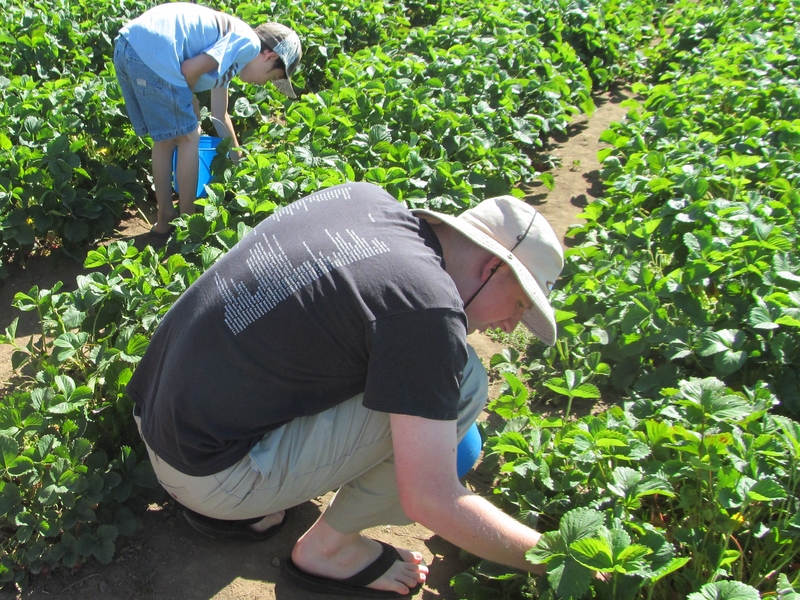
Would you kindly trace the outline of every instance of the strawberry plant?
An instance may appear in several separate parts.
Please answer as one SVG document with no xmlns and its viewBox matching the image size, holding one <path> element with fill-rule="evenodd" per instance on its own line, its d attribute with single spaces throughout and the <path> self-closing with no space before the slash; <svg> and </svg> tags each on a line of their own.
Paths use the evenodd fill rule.
<svg viewBox="0 0 800 600">
<path fill-rule="evenodd" d="M 614 598 L 685 596 L 711 580 L 732 579 L 753 592 L 770 586 L 775 573 L 786 569 L 800 550 L 797 496 L 799 481 L 797 474 L 800 424 L 768 412 L 776 400 L 764 387 L 736 395 L 715 379 L 682 381 L 677 389 L 663 389 L 659 397 L 644 399 L 572 422 L 542 418 L 523 407 L 487 441 L 490 460 L 502 457 L 495 492 L 526 521 L 548 532 L 528 556 L 533 562 L 548 565 L 546 578 L 501 577 L 489 566 L 480 566 L 454 580 L 463 598 L 485 597 L 476 590 L 529 588 L 554 598 L 586 598 L 592 589 L 599 597 Z M 522 387 L 509 375 L 511 395 L 498 399 L 494 410 L 511 408 Z M 592 571 L 609 574 L 604 580 L 592 579 Z"/>
<path fill-rule="evenodd" d="M 676 29 L 651 55 L 656 81 L 633 86 L 641 100 L 629 102 L 628 119 L 602 134 L 609 147 L 600 154 L 607 194 L 584 209 L 584 224 L 574 228 L 563 279 L 551 296 L 559 324 L 559 340 L 552 349 L 531 344 L 515 365 L 534 393 L 508 372 L 509 390 L 490 408 L 511 421 L 486 443 L 494 451 L 488 462 L 501 470 L 495 492 L 524 519 L 548 531 L 546 544 L 529 557 L 548 566 L 548 578 L 523 581 L 481 565 L 455 582 L 479 591 L 462 593 L 473 599 L 513 589 L 534 597 L 767 597 L 774 593 L 795 594 L 798 547 L 797 467 L 798 423 L 787 416 L 800 414 L 797 391 L 798 264 L 793 255 L 798 208 L 796 123 L 785 119 L 798 108 L 798 44 L 796 7 L 788 2 L 766 6 L 748 2 L 735 5 L 684 5 L 669 24 Z M 528 399 L 575 398 L 582 382 L 598 386 L 583 392 L 620 403 L 602 414 L 571 422 L 537 417 Z M 668 540 L 678 567 L 654 581 L 644 538 L 654 532 Z M 567 514 L 593 520 L 585 542 L 560 529 Z M 604 582 L 587 577 L 591 570 L 617 574 Z M 620 526 L 626 535 L 608 533 Z"/>
<path fill-rule="evenodd" d="M 128 445 L 106 449 L 92 441 L 97 432 L 92 427 L 91 390 L 51 368 L 39 372 L 36 383 L 25 390 L 7 395 L 0 409 L 0 527 L 0 582 L 23 584 L 30 573 L 37 573 L 63 566 L 74 566 L 91 556 L 107 564 L 113 557 L 116 537 L 134 532 L 138 522 L 133 512 L 124 505 L 136 494 L 137 487 L 152 488 L 155 481 L 148 463 L 142 463 Z"/>
<path fill-rule="evenodd" d="M 559 597 L 582 597 L 592 586 L 595 573 L 607 574 L 607 579 L 594 585 L 600 594 L 612 598 L 633 597 L 632 591 L 644 582 L 648 585 L 675 571 L 688 562 L 689 558 L 675 558 L 672 546 L 662 534 L 650 532 L 639 539 L 639 543 L 634 543 L 620 520 L 616 520 L 611 527 L 606 527 L 604 516 L 600 511 L 587 508 L 578 508 L 570 511 L 561 519 L 558 530 L 546 533 L 538 545 L 527 553 L 527 557 L 533 564 L 547 564 L 548 583 Z M 656 493 L 653 487 L 641 486 L 645 492 Z M 620 481 L 626 476 L 631 479 L 630 472 L 619 476 Z"/>
<path fill-rule="evenodd" d="M 13 365 L 32 377 L 27 385 L 5 397 L 0 408 L 0 541 L 4 556 L 0 561 L 0 581 L 23 585 L 28 575 L 61 566 L 74 566 L 92 557 L 106 563 L 113 557 L 116 536 L 131 534 L 139 522 L 132 511 L 156 484 L 148 462 L 139 458 L 146 455 L 131 417 L 132 405 L 124 389 L 148 344 L 149 338 L 166 309 L 200 274 L 178 254 L 166 259 L 148 247 L 142 252 L 122 241 L 88 252 L 86 267 L 103 269 L 78 278 L 75 292 L 62 292 L 60 284 L 49 290 L 32 289 L 27 293 L 16 293 L 14 304 L 22 311 L 37 311 L 42 330 L 23 346 L 16 345 L 16 319 L 6 330 L 0 341 L 14 345 Z"/>
<path fill-rule="evenodd" d="M 2 124 L 0 169 L 0 278 L 8 261 L 23 259 L 32 252 L 44 253 L 59 249 L 79 259 L 83 257 L 88 244 L 113 231 L 125 205 L 144 197 L 144 189 L 137 180 L 137 173 L 125 163 L 137 150 L 123 133 L 125 117 L 119 107 L 121 102 L 114 77 L 105 68 L 111 49 L 111 33 L 126 17 L 119 12 L 103 23 L 109 27 L 108 33 L 93 27 L 95 16 L 88 7 L 82 9 L 62 1 L 42 10 L 25 9 L 12 3 L 3 3 L 6 20 L 0 31 L 0 58 L 11 66 L 0 80 L 0 120 Z"/>
<path fill-rule="evenodd" d="M 795 127 L 778 116 L 791 108 L 793 100 L 781 92 L 776 97 L 787 106 L 776 112 L 761 98 L 773 92 L 755 86 L 746 89 L 725 78 L 692 73 L 667 85 L 637 88 L 648 96 L 644 106 L 632 106 L 629 122 L 603 134 L 612 147 L 603 154 L 609 197 L 587 208 L 587 224 L 572 233 L 587 242 L 569 255 L 571 281 L 564 297 L 565 307 L 574 314 L 574 321 L 589 326 L 581 340 L 621 367 L 613 370 L 611 382 L 619 391 L 631 387 L 645 393 L 687 374 L 714 374 L 735 386 L 753 385 L 760 380 L 770 381 L 788 413 L 800 412 L 795 373 L 799 356 L 796 352 L 798 266 L 791 253 L 796 235 L 795 221 L 798 203 L 796 165 L 782 158 L 796 152 Z M 699 110 L 692 119 L 685 114 L 686 99 L 705 95 L 709 105 L 729 102 L 735 88 L 737 107 L 729 117 L 724 111 L 712 120 Z M 720 59 L 713 69 L 736 69 L 767 50 L 751 44 L 733 66 Z M 792 40 L 776 36 L 767 38 L 777 52 Z M 786 70 L 774 74 L 777 88 L 783 90 Z M 594 290 L 591 300 L 583 290 Z M 600 338 L 589 337 L 602 330 Z"/>
</svg>

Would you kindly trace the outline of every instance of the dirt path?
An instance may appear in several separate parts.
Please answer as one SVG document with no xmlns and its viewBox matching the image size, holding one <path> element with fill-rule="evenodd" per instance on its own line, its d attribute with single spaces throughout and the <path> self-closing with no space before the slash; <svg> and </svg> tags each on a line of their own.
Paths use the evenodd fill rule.
<svg viewBox="0 0 800 600">
<path fill-rule="evenodd" d="M 346 600 L 335 596 L 321 596 L 299 590 L 283 579 L 280 570 L 281 562 L 290 552 L 295 540 L 319 516 L 328 496 L 292 509 L 287 527 L 268 543 L 246 544 L 208 539 L 191 529 L 171 502 L 152 506 L 142 517 L 144 525 L 136 535 L 118 542 L 118 552 L 109 566 L 91 561 L 75 571 L 38 576 L 30 589 L 21 595 L 0 590 L 0 600 L 15 598 L 97 600 L 102 599 L 169 598 L 173 600 L 215 599 Z M 528 199 L 544 214 L 561 238 L 586 203 L 601 194 L 597 156 L 599 135 L 611 122 L 623 120 L 626 112 L 619 104 L 626 96 L 622 93 L 610 93 L 597 98 L 598 109 L 591 119 L 581 118 L 572 123 L 569 137 L 555 141 L 549 151 L 560 159 L 561 166 L 554 171 L 556 186 L 552 193 L 540 187 Z M 425 600 L 455 600 L 456 596 L 449 586 L 450 578 L 466 568 L 458 549 L 419 525 L 403 527 L 379 527 L 367 532 L 371 537 L 421 552 L 432 571 L 427 585 L 416 597 Z M 30 261 L 24 269 L 14 268 L 10 278 L 0 284 L 0 330 L 4 330 L 15 317 L 20 317 L 17 342 L 24 344 L 36 332 L 38 324 L 31 313 L 21 313 L 10 306 L 15 293 L 29 291 L 32 286 L 48 290 L 58 281 L 64 282 L 64 289 L 74 289 L 75 278 L 83 270 L 70 259 L 50 257 Z M 150 225 L 139 216 L 131 213 L 120 226 L 119 237 L 143 244 Z M 12 384 L 11 346 L 0 346 L 0 388 Z M 475 333 L 469 339 L 485 361 L 502 348 L 485 336 Z M 467 476 L 468 486 L 481 487 L 487 483 L 479 469 Z"/>
</svg>

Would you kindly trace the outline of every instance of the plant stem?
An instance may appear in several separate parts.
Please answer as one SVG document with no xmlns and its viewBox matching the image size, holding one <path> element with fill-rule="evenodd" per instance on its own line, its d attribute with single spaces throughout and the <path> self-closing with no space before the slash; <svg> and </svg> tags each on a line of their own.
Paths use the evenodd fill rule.
<svg viewBox="0 0 800 600">
<path fill-rule="evenodd" d="M 571 412 L 571 407 L 573 399 L 573 398 L 572 394 L 568 397 L 568 401 L 566 410 L 564 418 L 564 423 L 566 424 L 569 418 L 569 416 Z"/>
</svg>

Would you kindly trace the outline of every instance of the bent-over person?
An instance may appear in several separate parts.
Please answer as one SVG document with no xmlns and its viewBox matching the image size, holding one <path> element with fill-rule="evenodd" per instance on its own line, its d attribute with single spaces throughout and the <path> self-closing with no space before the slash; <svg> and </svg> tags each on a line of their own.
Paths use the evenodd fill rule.
<svg viewBox="0 0 800 600">
<path fill-rule="evenodd" d="M 487 401 L 487 376 L 466 335 L 496 327 L 510 333 L 520 321 L 541 340 L 552 345 L 556 335 L 555 318 L 546 298 L 563 265 L 562 248 L 550 225 L 533 207 L 508 195 L 487 200 L 456 217 L 425 210 L 409 210 L 384 190 L 368 183 L 349 183 L 317 192 L 275 211 L 190 286 L 163 318 L 127 389 L 136 403 L 135 416 L 160 483 L 184 508 L 188 522 L 210 536 L 268 540 L 285 522 L 287 509 L 333 490 L 338 490 L 320 518 L 298 540 L 284 569 L 297 584 L 316 591 L 372 597 L 400 597 L 419 590 L 429 572 L 418 552 L 395 548 L 360 535 L 369 527 L 417 522 L 472 554 L 520 569 L 540 571 L 525 559 L 525 554 L 541 536 L 461 485 L 456 472 L 456 447 Z"/>
</svg>

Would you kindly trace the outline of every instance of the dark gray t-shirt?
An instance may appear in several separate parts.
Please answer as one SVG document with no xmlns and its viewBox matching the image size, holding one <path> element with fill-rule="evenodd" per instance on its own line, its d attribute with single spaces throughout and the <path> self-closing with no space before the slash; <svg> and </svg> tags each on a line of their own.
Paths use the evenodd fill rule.
<svg viewBox="0 0 800 600">
<path fill-rule="evenodd" d="M 300 416 L 316 414 L 362 392 L 364 406 L 374 410 L 442 420 L 456 420 L 460 381 L 466 361 L 466 315 L 454 283 L 444 269 L 441 247 L 430 226 L 382 189 L 366 183 L 353 183 L 322 190 L 277 211 L 248 234 L 185 292 L 163 319 L 127 388 L 142 416 L 143 435 L 154 452 L 175 468 L 192 476 L 208 476 L 237 463 L 266 432 Z"/>
</svg>

